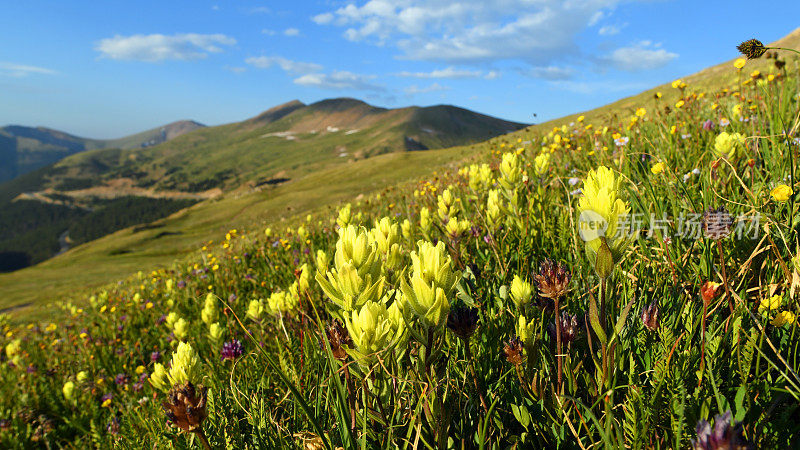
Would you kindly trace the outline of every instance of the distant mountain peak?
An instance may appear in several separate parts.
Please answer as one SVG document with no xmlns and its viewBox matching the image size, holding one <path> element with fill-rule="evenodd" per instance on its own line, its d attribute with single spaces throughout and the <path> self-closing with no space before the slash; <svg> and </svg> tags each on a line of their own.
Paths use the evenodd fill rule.
<svg viewBox="0 0 800 450">
<path fill-rule="evenodd" d="M 305 107 L 306 105 L 298 100 L 297 99 L 272 107 L 249 120 L 250 122 L 259 123 L 270 123 L 280 119 L 285 116 L 298 109 Z"/>
<path fill-rule="evenodd" d="M 361 100 L 347 97 L 326 99 L 310 104 L 309 108 L 316 110 L 330 112 L 337 112 L 355 109 L 366 108 L 383 111 L 386 108 L 380 108 L 369 104 Z"/>
</svg>

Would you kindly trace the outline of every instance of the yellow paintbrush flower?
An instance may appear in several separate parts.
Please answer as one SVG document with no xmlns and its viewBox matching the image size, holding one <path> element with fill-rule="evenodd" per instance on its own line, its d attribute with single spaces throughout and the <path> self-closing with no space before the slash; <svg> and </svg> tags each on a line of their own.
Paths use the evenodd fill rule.
<svg viewBox="0 0 800 450">
<path fill-rule="evenodd" d="M 744 145 L 745 140 L 744 136 L 739 133 L 734 133 L 730 134 L 726 132 L 721 132 L 715 139 L 713 150 L 716 157 L 721 158 L 731 159 L 736 156 L 737 150 Z"/>
<path fill-rule="evenodd" d="M 535 331 L 535 325 L 532 319 L 529 323 L 526 319 L 525 316 L 521 315 L 518 320 L 516 333 L 519 339 L 524 343 L 528 344 Z"/>
<path fill-rule="evenodd" d="M 534 160 L 534 169 L 537 175 L 541 176 L 545 174 L 549 167 L 551 157 L 551 153 L 541 152 Z"/>
<path fill-rule="evenodd" d="M 416 252 L 411 252 L 412 268 L 410 282 L 404 280 L 400 283 L 403 299 L 425 328 L 436 327 L 444 323 L 450 308 L 449 298 L 461 274 L 452 268 L 453 263 L 445 248 L 444 242 L 440 241 L 434 246 L 431 242 L 420 241 Z"/>
<path fill-rule="evenodd" d="M 520 308 L 529 303 L 532 297 L 532 288 L 530 283 L 517 275 L 515 275 L 512 281 L 510 288 L 511 297 L 515 304 Z"/>
<path fill-rule="evenodd" d="M 595 170 L 591 170 L 584 181 L 583 194 L 578 203 L 579 221 L 579 231 L 582 238 L 586 243 L 586 248 L 593 265 L 598 250 L 602 244 L 602 238 L 605 238 L 615 261 L 619 258 L 630 241 L 624 230 L 619 229 L 621 217 L 626 216 L 630 211 L 628 203 L 619 198 L 621 179 L 616 177 L 615 173 L 609 168 L 602 166 Z"/>
</svg>

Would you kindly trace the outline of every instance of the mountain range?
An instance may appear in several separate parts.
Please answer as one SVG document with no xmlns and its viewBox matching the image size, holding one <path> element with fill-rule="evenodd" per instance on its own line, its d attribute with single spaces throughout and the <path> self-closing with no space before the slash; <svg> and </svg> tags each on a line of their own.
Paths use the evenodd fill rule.
<svg viewBox="0 0 800 450">
<path fill-rule="evenodd" d="M 312 173 L 394 152 L 416 152 L 479 142 L 526 126 L 447 105 L 393 109 L 379 108 L 355 99 L 339 98 L 326 100 L 307 105 L 296 100 L 271 108 L 256 116 L 240 122 L 210 127 L 189 121 L 178 122 L 121 139 L 106 141 L 86 139 L 50 129 L 10 126 L 2 129 L 7 142 L 7 153 L 16 155 L 16 171 L 28 171 L 0 185 L 0 226 L 8 231 L 0 239 L 0 271 L 10 271 L 38 263 L 77 244 L 87 242 L 126 227 L 159 219 L 199 201 L 220 197 L 232 191 L 243 192 L 263 191 Z M 63 155 L 57 162 L 35 168 Z"/>
<path fill-rule="evenodd" d="M 103 140 L 78 137 L 65 132 L 43 127 L 33 127 L 10 125 L 0 128 L 0 182 L 6 181 L 34 170 L 56 162 L 69 155 L 88 150 L 107 148 L 133 149 L 153 146 L 205 126 L 194 121 L 182 120 L 119 139 Z"/>
</svg>

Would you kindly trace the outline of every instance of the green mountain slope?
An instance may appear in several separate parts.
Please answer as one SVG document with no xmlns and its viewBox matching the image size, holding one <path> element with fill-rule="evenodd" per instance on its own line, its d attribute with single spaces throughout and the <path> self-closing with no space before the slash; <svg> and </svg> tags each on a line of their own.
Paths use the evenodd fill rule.
<svg viewBox="0 0 800 450">
<path fill-rule="evenodd" d="M 627 118 L 637 107 L 646 106 L 672 107 L 680 95 L 680 91 L 672 87 L 670 82 L 654 87 L 640 93 L 594 109 L 569 115 L 540 124 L 534 125 L 535 128 L 549 128 L 574 121 L 583 114 L 587 121 L 599 121 L 610 120 L 617 116 Z M 741 81 L 748 79 L 753 71 L 757 70 L 763 75 L 779 73 L 783 71 L 775 66 L 775 60 L 764 58 L 747 61 L 746 65 L 742 70 L 740 79 L 733 69 L 733 62 L 740 56 L 733 45 L 730 51 L 731 59 L 704 69 L 696 73 L 682 78 L 691 90 L 711 92 L 724 88 L 733 88 Z M 800 27 L 785 36 L 767 46 L 771 47 L 800 48 Z M 784 70 L 797 72 L 798 68 L 796 60 L 790 53 L 782 52 L 781 58 L 788 58 L 787 63 Z M 662 93 L 662 98 L 656 103 L 655 98 L 656 93 Z"/>
<path fill-rule="evenodd" d="M 17 270 L 28 265 L 38 263 L 68 248 L 127 227 L 158 219 L 194 202 L 229 195 L 235 198 L 273 188 L 277 185 L 383 154 L 446 147 L 480 141 L 524 126 L 451 106 L 415 107 L 392 110 L 372 106 L 358 100 L 342 98 L 326 100 L 310 105 L 295 101 L 274 107 L 247 121 L 215 127 L 199 129 L 156 146 L 136 149 L 113 148 L 87 150 L 68 157 L 53 165 L 28 173 L 0 186 L 0 223 L 11 231 L 0 239 L 0 272 Z M 135 211 L 126 211 L 126 205 L 136 205 Z M 92 230 L 84 232 L 77 224 L 83 224 Z"/>
<path fill-rule="evenodd" d="M 83 151 L 104 148 L 116 148 L 131 149 L 156 145 L 204 126 L 192 121 L 179 121 L 119 139 L 107 140 L 88 139 L 44 127 L 30 127 L 11 125 L 0 128 L 0 183 L 56 162 L 67 156 Z"/>
<path fill-rule="evenodd" d="M 355 99 L 340 98 L 325 100 L 309 105 L 294 101 L 276 107 L 246 121 L 201 129 L 153 147 L 127 151 L 116 149 L 93 150 L 74 155 L 56 163 L 41 189 L 71 190 L 70 186 L 110 186 L 124 179 L 135 187 L 160 191 L 200 192 L 216 189 L 227 191 L 244 185 L 257 186 L 276 178 L 290 178 L 313 172 L 330 164 L 362 159 L 390 152 L 450 147 L 482 141 L 498 135 L 523 128 L 524 124 L 505 121 L 451 106 L 415 107 L 396 109 L 377 108 Z"/>
</svg>

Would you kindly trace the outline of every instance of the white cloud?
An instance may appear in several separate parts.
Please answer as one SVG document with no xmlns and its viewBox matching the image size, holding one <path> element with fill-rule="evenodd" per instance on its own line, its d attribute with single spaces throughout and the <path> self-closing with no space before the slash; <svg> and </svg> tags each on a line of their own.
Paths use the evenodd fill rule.
<svg viewBox="0 0 800 450">
<path fill-rule="evenodd" d="M 602 26 L 598 31 L 598 34 L 602 36 L 610 36 L 615 35 L 620 33 L 621 29 L 620 27 L 613 25 Z"/>
<path fill-rule="evenodd" d="M 548 66 L 544 67 L 535 67 L 527 71 L 524 71 L 525 74 L 532 77 L 550 80 L 563 80 L 571 78 L 574 72 L 573 69 L 567 67 Z"/>
<path fill-rule="evenodd" d="M 266 29 L 261 29 L 261 33 L 267 35 L 272 36 L 276 34 L 277 34 L 277 32 L 273 30 L 264 28 Z"/>
<path fill-rule="evenodd" d="M 270 8 L 265 6 L 261 6 L 259 7 L 255 7 L 251 8 L 248 12 L 251 14 L 268 14 L 272 12 Z"/>
<path fill-rule="evenodd" d="M 258 68 L 265 69 L 275 66 L 279 67 L 286 72 L 296 75 L 299 74 L 305 74 L 319 71 L 324 67 L 315 63 L 295 61 L 278 56 L 273 56 L 269 57 L 265 56 L 259 57 L 251 57 L 246 59 L 245 62 L 250 65 Z"/>
<path fill-rule="evenodd" d="M 680 55 L 667 51 L 658 44 L 653 44 L 649 41 L 642 41 L 631 46 L 618 48 L 605 58 L 618 69 L 626 71 L 632 71 L 650 70 L 662 67 L 670 62 Z"/>
<path fill-rule="evenodd" d="M 332 23 L 334 19 L 334 14 L 333 14 L 329 12 L 328 13 L 324 13 L 316 15 L 317 16 L 312 17 L 312 21 L 320 25 Z"/>
<path fill-rule="evenodd" d="M 222 46 L 231 46 L 236 44 L 236 40 L 223 34 L 204 34 L 186 33 L 170 35 L 157 34 L 124 36 L 119 35 L 99 41 L 95 47 L 104 57 L 119 60 L 132 60 L 148 62 L 156 62 L 166 60 L 193 60 L 205 58 L 209 53 L 218 53 L 223 51 Z"/>
<path fill-rule="evenodd" d="M 316 23 L 343 27 L 345 38 L 355 41 L 364 40 L 378 44 L 394 43 L 408 59 L 452 62 L 475 62 L 511 59 L 522 59 L 536 66 L 546 66 L 563 57 L 581 55 L 576 39 L 578 34 L 605 17 L 607 11 L 614 8 L 622 0 L 504 0 L 488 2 L 484 0 L 463 0 L 455 3 L 450 0 L 371 0 L 359 5 L 355 3 L 312 17 Z"/>
<path fill-rule="evenodd" d="M 435 83 L 425 87 L 419 87 L 416 85 L 412 85 L 404 89 L 404 93 L 411 95 L 425 93 L 441 91 L 445 91 L 450 89 L 449 87 L 443 86 L 437 83 Z"/>
<path fill-rule="evenodd" d="M 282 33 L 286 36 L 293 37 L 299 36 L 300 34 L 300 30 L 296 28 L 288 28 Z"/>
<path fill-rule="evenodd" d="M 57 73 L 56 71 L 49 69 L 35 66 L 5 62 L 0 62 L 0 76 L 7 76 L 21 78 L 32 74 L 47 75 L 52 75 Z"/>
<path fill-rule="evenodd" d="M 295 84 L 303 86 L 334 90 L 351 90 L 374 91 L 385 91 L 384 87 L 371 83 L 375 76 L 369 76 L 357 74 L 346 71 L 335 71 L 328 74 L 320 73 L 307 74 L 293 80 Z"/>
<path fill-rule="evenodd" d="M 457 69 L 451 66 L 444 69 L 439 69 L 428 72 L 412 72 L 404 71 L 397 74 L 398 76 L 403 77 L 427 79 L 453 79 L 476 78 L 484 76 L 484 72 L 480 71 L 467 70 L 463 69 Z"/>
<path fill-rule="evenodd" d="M 245 67 L 233 66 L 223 66 L 224 69 L 233 73 L 238 74 L 244 73 L 247 69 Z"/>
</svg>

